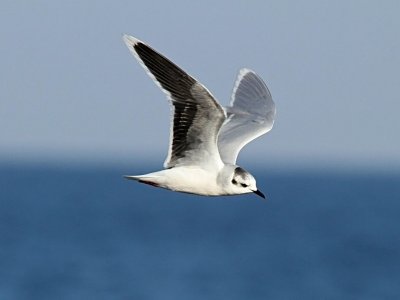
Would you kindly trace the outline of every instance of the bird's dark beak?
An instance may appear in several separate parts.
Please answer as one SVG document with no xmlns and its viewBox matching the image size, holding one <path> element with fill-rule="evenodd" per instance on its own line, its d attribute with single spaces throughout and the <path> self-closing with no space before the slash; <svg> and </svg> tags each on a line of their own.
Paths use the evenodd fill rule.
<svg viewBox="0 0 400 300">
<path fill-rule="evenodd" d="M 261 197 L 265 199 L 265 195 L 259 190 L 254 191 L 252 192 L 254 193 Z"/>
</svg>

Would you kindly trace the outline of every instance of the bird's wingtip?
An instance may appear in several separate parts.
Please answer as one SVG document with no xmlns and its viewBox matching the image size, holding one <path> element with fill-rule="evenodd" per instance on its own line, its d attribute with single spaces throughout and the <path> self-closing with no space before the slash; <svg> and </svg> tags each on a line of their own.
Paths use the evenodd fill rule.
<svg viewBox="0 0 400 300">
<path fill-rule="evenodd" d="M 140 40 L 134 37 L 127 34 L 123 34 L 123 37 L 122 37 L 125 43 L 129 46 L 134 46 L 141 42 Z"/>
<path fill-rule="evenodd" d="M 249 68 L 245 67 L 244 67 L 240 69 L 239 72 L 239 76 L 243 77 L 247 74 L 250 73 L 255 74 L 257 73 L 253 70 Z"/>
</svg>

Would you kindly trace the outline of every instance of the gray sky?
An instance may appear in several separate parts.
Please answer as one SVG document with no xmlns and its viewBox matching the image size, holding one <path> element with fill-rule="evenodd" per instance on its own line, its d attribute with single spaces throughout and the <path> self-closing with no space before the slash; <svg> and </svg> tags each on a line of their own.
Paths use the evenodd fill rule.
<svg viewBox="0 0 400 300">
<path fill-rule="evenodd" d="M 236 1 L 161 1 L 157 4 L 151 1 L 5 1 L 1 2 L 0 18 L 1 55 L 0 60 L 0 158 L 4 160 L 32 159 L 125 161 L 134 162 L 152 159 L 161 164 L 166 156 L 169 131 L 169 107 L 164 96 L 131 55 L 121 39 L 123 33 L 131 34 L 147 42 L 202 82 L 223 105 L 228 103 L 237 72 L 241 67 L 249 67 L 262 76 L 269 87 L 277 107 L 277 118 L 274 128 L 268 135 L 249 144 L 239 156 L 239 162 L 259 161 L 263 164 L 319 164 L 400 166 L 400 92 L 400 1 Z"/>
</svg>

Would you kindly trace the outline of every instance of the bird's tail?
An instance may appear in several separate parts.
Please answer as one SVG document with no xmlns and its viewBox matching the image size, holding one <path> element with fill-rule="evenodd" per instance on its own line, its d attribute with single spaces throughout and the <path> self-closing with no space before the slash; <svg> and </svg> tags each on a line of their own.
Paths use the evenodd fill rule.
<svg viewBox="0 0 400 300">
<path fill-rule="evenodd" d="M 159 179 L 155 176 L 145 175 L 124 175 L 123 177 L 129 180 L 134 180 L 139 182 L 142 183 L 158 187 L 160 185 L 157 179 Z"/>
<path fill-rule="evenodd" d="M 140 176 L 129 175 L 125 175 L 123 176 L 125 179 L 139 181 L 142 176 L 138 175 Z"/>
</svg>

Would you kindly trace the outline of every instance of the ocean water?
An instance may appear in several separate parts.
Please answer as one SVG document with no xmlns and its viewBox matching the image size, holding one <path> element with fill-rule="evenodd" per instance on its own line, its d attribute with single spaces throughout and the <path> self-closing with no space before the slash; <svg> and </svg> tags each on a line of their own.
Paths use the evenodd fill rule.
<svg viewBox="0 0 400 300">
<path fill-rule="evenodd" d="M 0 299 L 205 299 L 400 299 L 400 174 L 312 171 L 266 171 L 261 168 L 253 170 L 259 186 L 268 197 L 266 201 L 254 195 L 231 197 L 210 198 L 176 193 L 125 180 L 121 177 L 128 169 L 114 168 L 78 168 L 27 166 L 2 164 L 0 168 Z M 138 172 L 153 170 L 143 165 Z"/>
</svg>

